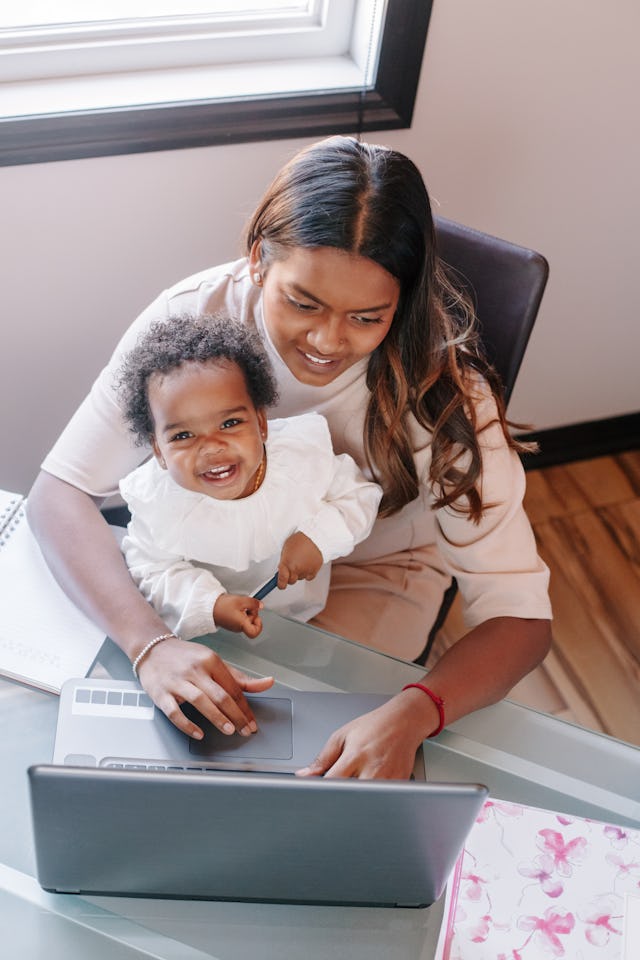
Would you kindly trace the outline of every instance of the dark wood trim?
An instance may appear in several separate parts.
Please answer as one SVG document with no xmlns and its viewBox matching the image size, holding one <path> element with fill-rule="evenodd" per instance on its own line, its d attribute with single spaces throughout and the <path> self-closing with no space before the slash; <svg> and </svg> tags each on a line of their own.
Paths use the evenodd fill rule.
<svg viewBox="0 0 640 960">
<path fill-rule="evenodd" d="M 538 454 L 524 454 L 522 458 L 526 470 L 535 469 L 567 463 L 573 461 L 617 454 L 632 449 L 640 449 L 640 412 L 595 421 L 583 422 L 561 427 L 518 435 L 518 439 L 538 442 L 540 449 Z"/>
<path fill-rule="evenodd" d="M 196 101 L 13 118 L 0 120 L 0 166 L 265 140 L 402 128 L 410 126 L 426 40 L 432 1 L 391 0 L 387 13 L 375 87 L 365 93 L 359 90 L 299 95 Z"/>
</svg>

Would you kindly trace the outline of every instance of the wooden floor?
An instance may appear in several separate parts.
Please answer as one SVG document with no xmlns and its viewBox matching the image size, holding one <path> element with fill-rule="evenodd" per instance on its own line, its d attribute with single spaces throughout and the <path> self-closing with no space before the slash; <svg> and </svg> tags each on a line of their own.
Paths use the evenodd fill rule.
<svg viewBox="0 0 640 960">
<path fill-rule="evenodd" d="M 528 472 L 525 505 L 537 539 L 539 552 L 552 571 L 550 590 L 554 613 L 552 650 L 542 665 L 515 687 L 509 698 L 565 719 L 640 745 L 640 449 L 635 451 Z M 459 604 L 456 600 L 437 643 L 441 650 L 461 635 L 462 627 Z"/>
</svg>

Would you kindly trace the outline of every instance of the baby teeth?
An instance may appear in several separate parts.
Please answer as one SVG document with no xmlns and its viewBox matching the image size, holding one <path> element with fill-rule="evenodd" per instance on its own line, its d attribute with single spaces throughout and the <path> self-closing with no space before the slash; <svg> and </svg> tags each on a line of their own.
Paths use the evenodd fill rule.
<svg viewBox="0 0 640 960">
<path fill-rule="evenodd" d="M 214 476 L 218 478 L 225 478 L 229 476 L 232 472 L 232 467 L 222 467 L 220 468 L 216 468 L 206 471 L 207 474 Z"/>
</svg>

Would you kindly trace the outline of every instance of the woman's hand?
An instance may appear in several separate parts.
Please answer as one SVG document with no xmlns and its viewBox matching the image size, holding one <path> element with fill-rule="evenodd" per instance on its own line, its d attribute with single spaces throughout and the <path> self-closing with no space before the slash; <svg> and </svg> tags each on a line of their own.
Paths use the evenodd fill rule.
<svg viewBox="0 0 640 960">
<path fill-rule="evenodd" d="M 283 546 L 278 569 L 278 588 L 283 590 L 286 586 L 294 584 L 299 580 L 313 580 L 322 566 L 323 562 L 322 553 L 309 537 L 301 532 L 296 532 L 288 537 Z"/>
<path fill-rule="evenodd" d="M 196 642 L 170 638 L 153 648 L 142 662 L 138 672 L 141 683 L 154 702 L 177 728 L 189 736 L 199 740 L 204 736 L 201 728 L 187 718 L 180 708 L 180 703 L 189 702 L 220 731 L 229 735 L 237 732 L 246 737 L 256 731 L 258 725 L 243 692 L 262 692 L 273 685 L 273 677 L 251 678 L 235 668 L 226 665 L 222 659 L 205 645 Z"/>
<path fill-rule="evenodd" d="M 423 740 L 436 727 L 438 720 L 437 711 L 433 703 L 419 691 L 425 703 L 413 697 L 410 690 L 396 696 L 382 706 L 344 725 L 331 736 L 315 760 L 307 767 L 297 771 L 297 776 L 310 776 L 345 777 L 367 779 L 408 779 L 413 771 L 416 753 Z"/>
</svg>

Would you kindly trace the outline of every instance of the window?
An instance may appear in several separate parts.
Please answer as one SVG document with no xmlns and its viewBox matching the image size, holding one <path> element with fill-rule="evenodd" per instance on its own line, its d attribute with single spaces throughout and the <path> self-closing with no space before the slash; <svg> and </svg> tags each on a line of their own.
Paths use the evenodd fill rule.
<svg viewBox="0 0 640 960">
<path fill-rule="evenodd" d="M 25 0 L 0 13 L 0 165 L 257 140 L 410 126 L 431 6 L 424 0 L 179 0 L 93 0 L 88 16 L 84 0 Z M 49 23 L 53 6 L 57 22 Z"/>
</svg>

